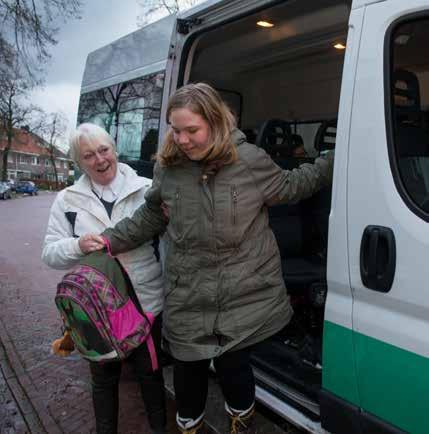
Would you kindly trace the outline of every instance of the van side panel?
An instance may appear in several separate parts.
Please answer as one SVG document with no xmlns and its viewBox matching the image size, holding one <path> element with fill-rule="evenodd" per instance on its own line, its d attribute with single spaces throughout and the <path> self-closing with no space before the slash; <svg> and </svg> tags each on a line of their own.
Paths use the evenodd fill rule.
<svg viewBox="0 0 429 434">
<path fill-rule="evenodd" d="M 429 379 L 429 300 L 427 286 L 429 279 L 428 255 L 429 235 L 429 224 L 410 210 L 396 188 L 394 177 L 389 161 L 389 143 L 386 132 L 386 104 L 391 104 L 390 91 L 387 99 L 385 92 L 385 74 L 389 73 L 391 40 L 385 45 L 385 38 L 389 28 L 395 21 L 409 14 L 429 10 L 429 0 L 391 0 L 366 6 L 356 79 L 350 139 L 348 175 L 348 194 L 349 264 L 351 285 L 353 293 L 353 318 L 354 340 L 359 397 L 362 414 L 371 414 L 404 431 L 416 434 L 425 434 L 429 432 L 429 405 L 428 401 Z M 367 252 L 363 243 L 365 230 L 375 228 L 379 231 L 386 228 L 394 235 L 395 249 L 395 273 L 392 285 L 385 290 L 364 285 L 361 273 L 362 254 Z M 426 52 L 422 50 L 422 63 L 427 59 Z M 385 69 L 385 58 L 389 67 Z"/>
</svg>

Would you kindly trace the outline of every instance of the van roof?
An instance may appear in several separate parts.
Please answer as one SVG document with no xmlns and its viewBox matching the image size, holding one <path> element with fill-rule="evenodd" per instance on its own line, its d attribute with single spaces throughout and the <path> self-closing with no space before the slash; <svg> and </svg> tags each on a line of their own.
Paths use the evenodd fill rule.
<svg viewBox="0 0 429 434">
<path fill-rule="evenodd" d="M 208 12 L 212 9 L 217 8 L 223 4 L 227 4 L 232 2 L 229 0 L 207 0 L 200 3 L 191 8 L 184 11 L 178 14 L 178 18 L 183 19 L 188 19 L 193 17 L 204 11 L 204 13 Z M 254 0 L 250 1 L 243 2 L 243 7 L 247 8 L 251 8 L 256 6 L 261 7 L 265 4 L 269 7 L 273 0 Z M 355 9 L 375 3 L 383 2 L 387 0 L 352 0 L 352 9 Z"/>
<path fill-rule="evenodd" d="M 387 0 L 353 0 L 352 10 L 353 9 L 357 9 L 361 7 L 369 5 L 374 3 L 378 3 L 386 1 Z"/>
<path fill-rule="evenodd" d="M 195 15 L 197 15 L 202 11 L 206 12 L 218 6 L 223 3 L 230 3 L 230 0 L 206 0 L 190 8 L 183 11 L 178 14 L 178 18 L 182 19 L 186 19 L 190 18 Z"/>
<path fill-rule="evenodd" d="M 136 78 L 165 69 L 167 60 L 171 36 L 176 16 L 169 15 L 92 52 L 87 57 L 81 88 L 82 94 Z"/>
</svg>

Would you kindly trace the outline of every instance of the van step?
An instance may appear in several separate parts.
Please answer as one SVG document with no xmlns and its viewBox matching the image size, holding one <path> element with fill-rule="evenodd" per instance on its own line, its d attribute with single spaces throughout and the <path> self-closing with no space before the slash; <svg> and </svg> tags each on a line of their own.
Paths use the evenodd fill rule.
<svg viewBox="0 0 429 434">
<path fill-rule="evenodd" d="M 307 396 L 311 399 L 318 403 L 322 379 L 322 370 L 318 367 L 309 363 L 302 359 L 298 350 L 280 341 L 272 340 L 268 340 L 256 346 L 252 354 L 251 361 L 253 366 L 284 384 L 288 385 Z"/>
</svg>

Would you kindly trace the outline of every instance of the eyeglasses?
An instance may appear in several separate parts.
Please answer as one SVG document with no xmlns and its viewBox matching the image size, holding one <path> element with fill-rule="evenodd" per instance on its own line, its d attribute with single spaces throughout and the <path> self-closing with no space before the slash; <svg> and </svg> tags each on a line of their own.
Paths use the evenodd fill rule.
<svg viewBox="0 0 429 434">
<path fill-rule="evenodd" d="M 82 155 L 82 160 L 86 162 L 91 162 L 96 160 L 97 156 L 97 155 L 102 158 L 106 157 L 114 153 L 114 151 L 112 147 L 106 146 L 101 146 L 95 151 L 91 151 L 85 152 L 83 156 Z"/>
</svg>

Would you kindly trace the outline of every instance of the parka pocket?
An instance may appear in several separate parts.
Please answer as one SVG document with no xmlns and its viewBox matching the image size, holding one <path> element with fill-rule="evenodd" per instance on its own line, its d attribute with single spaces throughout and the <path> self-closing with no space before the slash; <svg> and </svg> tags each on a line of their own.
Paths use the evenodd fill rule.
<svg viewBox="0 0 429 434">
<path fill-rule="evenodd" d="M 231 188 L 231 222 L 232 226 L 237 224 L 237 213 L 238 195 L 237 190 L 235 185 L 232 185 Z"/>
</svg>

